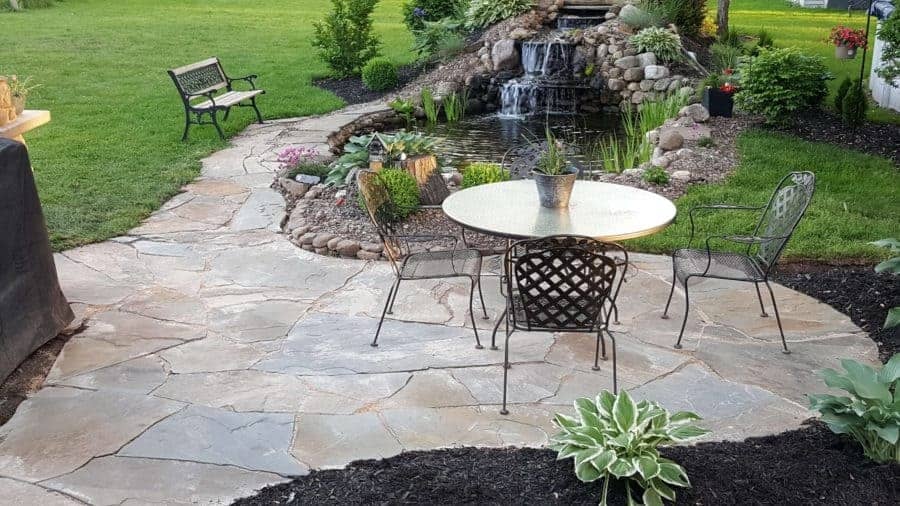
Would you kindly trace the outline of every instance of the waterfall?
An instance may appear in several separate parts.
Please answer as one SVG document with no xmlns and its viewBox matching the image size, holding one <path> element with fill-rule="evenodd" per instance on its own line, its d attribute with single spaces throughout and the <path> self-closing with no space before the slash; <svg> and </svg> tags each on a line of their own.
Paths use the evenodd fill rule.
<svg viewBox="0 0 900 506">
<path fill-rule="evenodd" d="M 500 116 L 505 117 L 519 117 L 529 114 L 575 114 L 577 107 L 575 93 L 569 84 L 573 79 L 572 68 L 575 46 L 565 41 L 555 40 L 546 42 L 533 41 L 523 42 L 521 48 L 521 61 L 525 74 L 521 79 L 514 79 L 504 83 L 501 89 L 501 107 Z"/>
</svg>

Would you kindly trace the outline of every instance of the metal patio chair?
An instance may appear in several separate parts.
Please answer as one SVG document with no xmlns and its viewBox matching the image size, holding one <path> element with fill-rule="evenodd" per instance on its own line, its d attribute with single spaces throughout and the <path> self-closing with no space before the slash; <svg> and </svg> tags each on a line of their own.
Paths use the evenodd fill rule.
<svg viewBox="0 0 900 506">
<path fill-rule="evenodd" d="M 493 343 L 500 325 L 505 321 L 506 329 L 503 388 L 503 407 L 500 414 L 508 414 L 507 401 L 510 337 L 516 331 L 557 331 L 596 334 L 594 370 L 599 370 L 599 360 L 606 357 L 605 332 L 612 342 L 613 391 L 617 391 L 617 364 L 615 338 L 609 330 L 609 319 L 615 305 L 618 264 L 609 251 L 624 251 L 620 246 L 580 236 L 551 236 L 543 238 L 521 241 L 514 244 L 507 251 L 504 262 L 507 271 L 505 276 L 507 307 L 494 329 Z"/>
<path fill-rule="evenodd" d="M 672 286 L 662 318 L 666 320 L 676 285 L 680 280 L 685 292 L 685 309 L 684 318 L 675 348 L 682 349 L 681 343 L 686 326 L 690 304 L 688 283 L 693 277 L 721 279 L 754 283 L 761 310 L 761 317 L 768 317 L 759 285 L 764 282 L 770 295 L 785 354 L 789 353 L 776 301 L 769 280 L 784 249 L 809 206 L 815 190 L 815 175 L 811 172 L 793 172 L 784 177 L 777 186 L 767 205 L 759 207 L 740 206 L 721 204 L 694 207 L 690 212 L 691 232 L 688 248 L 676 250 L 673 255 L 673 279 Z M 694 214 L 701 210 L 717 211 L 734 210 L 754 210 L 762 213 L 752 234 L 748 236 L 720 235 L 707 237 L 705 249 L 691 249 L 695 233 Z M 716 240 L 742 245 L 744 252 L 713 251 L 712 242 Z"/>
<path fill-rule="evenodd" d="M 393 314 L 393 307 L 401 281 L 422 280 L 467 277 L 471 282 L 469 302 L 469 310 L 475 336 L 477 349 L 482 349 L 474 314 L 474 292 L 477 286 L 485 319 L 488 319 L 481 284 L 482 255 L 478 249 L 458 249 L 459 239 L 451 235 L 406 235 L 398 232 L 397 221 L 394 217 L 395 205 L 385 188 L 378 181 L 376 172 L 366 170 L 359 172 L 357 177 L 358 187 L 368 214 L 383 244 L 385 253 L 389 260 L 395 275 L 395 280 L 389 291 L 372 345 L 378 347 L 378 338 L 387 314 Z M 452 249 L 441 251 L 413 251 L 415 245 L 436 239 L 450 241 L 453 245 Z"/>
</svg>

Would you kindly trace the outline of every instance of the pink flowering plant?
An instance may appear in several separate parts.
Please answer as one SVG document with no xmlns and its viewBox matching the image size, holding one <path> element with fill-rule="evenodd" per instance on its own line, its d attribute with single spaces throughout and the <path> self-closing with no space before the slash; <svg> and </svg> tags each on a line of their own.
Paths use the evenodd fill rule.
<svg viewBox="0 0 900 506">
<path fill-rule="evenodd" d="M 324 177 L 328 172 L 328 167 L 324 164 L 320 162 L 320 154 L 315 148 L 299 147 L 288 147 L 278 153 L 277 158 L 281 170 L 286 173 L 286 177 L 293 178 L 299 174 L 303 174 Z"/>
<path fill-rule="evenodd" d="M 860 29 L 854 29 L 841 25 L 839 25 L 833 28 L 827 40 L 837 46 L 846 46 L 853 49 L 865 48 L 867 44 L 866 36 L 864 31 Z"/>
</svg>

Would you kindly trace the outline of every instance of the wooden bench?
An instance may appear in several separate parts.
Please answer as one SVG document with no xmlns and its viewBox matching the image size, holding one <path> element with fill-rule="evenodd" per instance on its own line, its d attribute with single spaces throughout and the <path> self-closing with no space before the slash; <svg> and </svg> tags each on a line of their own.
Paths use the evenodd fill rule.
<svg viewBox="0 0 900 506">
<path fill-rule="evenodd" d="M 237 78 L 229 78 L 225 73 L 218 58 L 214 57 L 192 64 L 167 71 L 176 86 L 184 104 L 185 114 L 185 128 L 182 141 L 187 141 L 190 124 L 213 124 L 224 141 L 225 137 L 217 118 L 218 111 L 224 111 L 224 121 L 228 118 L 231 107 L 253 107 L 259 123 L 263 124 L 263 118 L 256 104 L 256 97 L 266 92 L 256 88 L 254 81 L 258 76 L 253 75 Z M 241 91 L 233 89 L 234 81 L 244 81 L 249 84 L 251 90 Z M 211 121 L 204 121 L 204 115 L 208 115 Z"/>
</svg>

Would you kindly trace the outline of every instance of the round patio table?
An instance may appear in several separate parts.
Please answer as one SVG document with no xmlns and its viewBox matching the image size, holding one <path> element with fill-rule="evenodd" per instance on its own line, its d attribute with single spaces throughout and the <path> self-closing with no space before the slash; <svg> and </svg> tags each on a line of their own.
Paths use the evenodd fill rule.
<svg viewBox="0 0 900 506">
<path fill-rule="evenodd" d="M 582 235 L 609 242 L 646 236 L 661 231 L 674 221 L 677 207 L 666 198 L 648 191 L 626 186 L 600 182 L 576 181 L 568 208 L 550 209 L 540 206 L 535 182 L 531 180 L 519 180 L 478 186 L 457 192 L 446 199 L 441 208 L 450 219 L 464 228 L 490 235 L 512 239 L 525 239 L 557 235 Z"/>
</svg>

